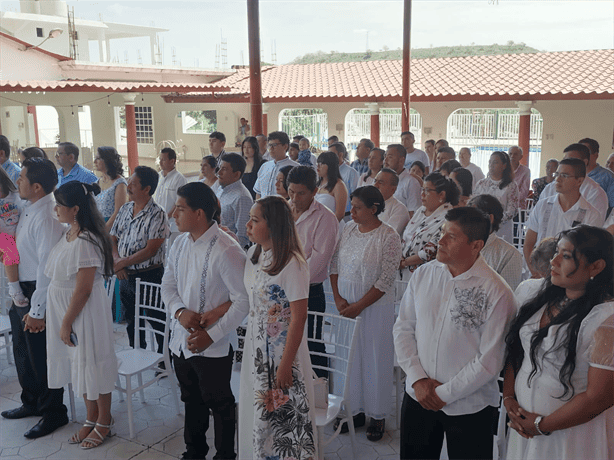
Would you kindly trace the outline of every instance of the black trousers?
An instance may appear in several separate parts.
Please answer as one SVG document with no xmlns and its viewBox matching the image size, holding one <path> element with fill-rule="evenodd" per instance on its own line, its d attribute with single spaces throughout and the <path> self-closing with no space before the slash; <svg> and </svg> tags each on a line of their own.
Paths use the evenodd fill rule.
<svg viewBox="0 0 614 460">
<path fill-rule="evenodd" d="M 29 312 L 31 306 L 19 307 L 13 304 L 9 311 L 9 316 L 12 330 L 13 350 L 17 373 L 19 382 L 22 388 L 21 398 L 23 406 L 36 411 L 46 417 L 58 417 L 65 418 L 67 414 L 67 409 L 63 402 L 63 395 L 64 389 L 48 389 L 47 373 L 46 332 L 32 333 L 24 330 L 23 316 Z M 30 300 L 36 288 L 36 282 L 20 282 L 22 289 L 26 297 Z"/>
<path fill-rule="evenodd" d="M 449 459 L 493 459 L 493 418 L 498 410 L 494 407 L 489 406 L 474 414 L 450 416 L 441 411 L 436 412 L 425 409 L 416 401 L 405 392 L 402 406 L 400 459 L 439 459 L 443 444 L 444 432 L 446 437 Z"/>
<path fill-rule="evenodd" d="M 127 323 L 127 332 L 130 346 L 134 348 L 135 320 L 136 288 L 136 279 L 140 277 L 141 281 L 160 284 L 164 271 L 163 267 L 128 276 L 127 280 L 120 280 L 120 296 L 124 317 Z M 165 318 L 164 314 L 156 311 L 146 310 L 145 315 L 164 320 Z M 157 348 L 158 353 L 163 353 L 163 336 L 156 334 Z M 164 325 L 157 322 L 151 322 L 152 327 L 158 331 L 164 331 Z M 140 337 L 140 344 L 141 348 L 146 348 L 145 332 L 141 332 Z M 143 288 L 141 294 L 143 295 Z"/>
<path fill-rule="evenodd" d="M 209 447 L 207 443 L 206 434 L 209 427 L 209 412 L 212 412 L 214 420 L 214 444 L 217 452 L 213 459 L 236 459 L 234 443 L 236 416 L 235 401 L 230 384 L 233 359 L 233 350 L 231 346 L 228 356 L 219 358 L 210 358 L 199 356 L 193 356 L 188 359 L 184 357 L 183 353 L 179 356 L 173 354 L 175 372 L 181 389 L 181 399 L 185 405 L 185 415 L 184 438 L 187 450 L 185 457 L 190 458 L 204 459 L 208 453 Z"/>
<path fill-rule="evenodd" d="M 319 283 L 310 286 L 308 302 L 308 311 L 321 313 L 325 313 L 326 303 L 323 284 Z M 308 337 L 312 337 L 316 339 L 321 339 L 322 335 L 322 328 L 323 318 L 318 316 L 317 320 L 311 315 L 308 319 Z M 310 352 L 316 352 L 325 353 L 325 344 L 308 340 L 308 348 Z M 328 358 L 321 356 L 310 355 L 312 365 L 328 366 Z M 315 373 L 319 377 L 328 377 L 328 371 L 314 368 Z"/>
</svg>

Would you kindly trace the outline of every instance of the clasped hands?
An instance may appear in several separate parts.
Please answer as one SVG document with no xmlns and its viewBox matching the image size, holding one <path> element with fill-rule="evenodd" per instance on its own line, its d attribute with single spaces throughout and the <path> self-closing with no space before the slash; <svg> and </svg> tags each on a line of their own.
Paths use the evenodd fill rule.
<svg viewBox="0 0 614 460">
<path fill-rule="evenodd" d="M 530 439 L 540 435 L 535 426 L 535 419 L 540 415 L 522 409 L 515 398 L 507 398 L 504 403 L 510 421 L 507 425 L 512 429 L 516 430 L 519 435 L 527 439 Z"/>
<path fill-rule="evenodd" d="M 442 385 L 442 383 L 434 379 L 428 378 L 423 378 L 415 382 L 411 387 L 414 389 L 416 398 L 419 404 L 425 409 L 433 411 L 439 411 L 447 404 L 443 401 L 442 401 L 435 391 L 437 387 Z"/>
<path fill-rule="evenodd" d="M 28 331 L 32 333 L 37 333 L 41 332 L 45 330 L 46 324 L 44 319 L 37 319 L 30 316 L 28 312 L 21 318 L 24 323 L 24 331 Z"/>
<path fill-rule="evenodd" d="M 181 312 L 179 318 L 179 322 L 190 334 L 187 340 L 187 344 L 188 350 L 192 353 L 199 353 L 207 349 L 213 342 L 206 330 L 206 328 L 217 321 L 220 317 L 213 311 L 209 311 L 202 314 L 186 309 Z"/>
<path fill-rule="evenodd" d="M 335 303 L 338 310 L 341 316 L 347 317 L 353 319 L 360 315 L 363 309 L 355 303 L 349 304 L 346 300 L 339 296 L 335 297 Z"/>
</svg>

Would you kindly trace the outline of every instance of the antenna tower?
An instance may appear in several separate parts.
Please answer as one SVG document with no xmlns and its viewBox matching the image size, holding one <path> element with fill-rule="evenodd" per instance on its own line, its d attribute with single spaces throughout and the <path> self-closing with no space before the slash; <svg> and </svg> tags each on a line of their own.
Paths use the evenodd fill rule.
<svg viewBox="0 0 614 460">
<path fill-rule="evenodd" d="M 67 6 L 67 11 L 68 24 L 69 46 L 69 50 L 71 59 L 78 60 L 79 56 L 78 51 L 78 35 L 75 27 L 74 18 L 74 7 Z"/>
<path fill-rule="evenodd" d="M 172 65 L 175 66 L 177 65 L 176 50 L 174 46 L 171 48 L 172 54 Z"/>
<path fill-rule="evenodd" d="M 225 70 L 228 68 L 227 55 L 227 40 L 222 34 L 222 30 L 221 32 L 221 45 L 220 49 L 221 59 L 221 65 L 223 70 Z"/>
<path fill-rule="evenodd" d="M 124 51 L 124 63 L 127 64 L 129 60 L 128 57 L 128 51 L 126 51 L 128 50 Z"/>
<path fill-rule="evenodd" d="M 271 47 L 271 57 L 272 63 L 273 65 L 277 65 L 276 46 L 276 40 L 272 40 Z"/>
<path fill-rule="evenodd" d="M 160 40 L 158 35 L 156 35 L 156 41 L 154 47 L 155 52 L 154 53 L 155 61 L 152 65 L 162 65 L 162 56 L 160 44 Z"/>
<path fill-rule="evenodd" d="M 139 65 L 142 65 L 143 63 L 141 54 L 141 50 L 139 48 L 137 51 L 137 61 Z"/>
<path fill-rule="evenodd" d="M 219 69 L 220 65 L 220 45 L 218 44 L 216 44 L 215 61 L 215 69 Z"/>
</svg>

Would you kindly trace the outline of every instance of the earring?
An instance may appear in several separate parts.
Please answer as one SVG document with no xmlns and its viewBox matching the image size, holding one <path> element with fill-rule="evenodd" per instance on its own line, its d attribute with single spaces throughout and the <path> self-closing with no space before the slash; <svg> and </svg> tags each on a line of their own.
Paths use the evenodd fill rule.
<svg viewBox="0 0 614 460">
<path fill-rule="evenodd" d="M 77 216 L 75 213 L 74 218 L 74 223 L 77 224 L 78 223 L 77 220 Z"/>
<path fill-rule="evenodd" d="M 591 281 L 594 280 L 594 276 L 591 276 L 590 279 Z"/>
</svg>

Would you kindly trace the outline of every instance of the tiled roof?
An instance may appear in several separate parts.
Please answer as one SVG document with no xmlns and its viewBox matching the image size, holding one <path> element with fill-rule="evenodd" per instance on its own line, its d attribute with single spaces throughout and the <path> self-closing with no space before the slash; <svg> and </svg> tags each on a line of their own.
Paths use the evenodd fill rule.
<svg viewBox="0 0 614 460">
<path fill-rule="evenodd" d="M 200 83 L 167 83 L 145 82 L 120 82 L 98 81 L 65 80 L 61 81 L 20 81 L 0 80 L 0 91 L 34 91 L 67 92 L 175 92 L 179 93 L 199 91 L 200 92 L 220 92 L 227 91 L 231 88 L 225 85 L 215 85 Z"/>
<path fill-rule="evenodd" d="M 444 58 L 411 60 L 410 92 L 412 98 L 418 100 L 525 98 L 535 99 L 568 96 L 579 98 L 589 95 L 593 98 L 614 98 L 614 50 L 599 50 Z M 265 102 L 280 99 L 290 102 L 294 99 L 359 99 L 400 100 L 402 93 L 402 61 L 369 61 L 300 65 L 284 65 L 262 68 L 262 95 Z M 249 95 L 249 69 L 241 69 L 235 74 L 219 81 L 213 85 L 230 86 L 232 90 L 221 98 Z"/>
</svg>

